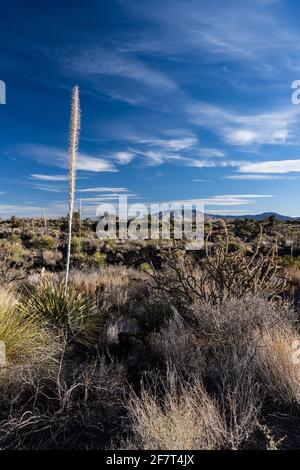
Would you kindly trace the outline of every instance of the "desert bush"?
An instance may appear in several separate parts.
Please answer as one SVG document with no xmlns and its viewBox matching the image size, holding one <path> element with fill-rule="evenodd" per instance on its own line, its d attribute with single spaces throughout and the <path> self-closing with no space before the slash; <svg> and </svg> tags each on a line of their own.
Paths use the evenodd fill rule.
<svg viewBox="0 0 300 470">
<path fill-rule="evenodd" d="M 208 384 L 215 390 L 219 383 L 226 382 L 227 388 L 235 389 L 237 384 L 251 381 L 253 390 L 261 383 L 261 396 L 265 393 L 266 384 L 261 375 L 257 375 L 257 358 L 261 355 L 262 337 L 282 328 L 292 329 L 296 321 L 296 315 L 293 309 L 287 304 L 270 303 L 264 298 L 247 296 L 243 299 L 229 299 L 218 305 L 214 305 L 202 303 L 194 304 L 189 311 L 190 330 L 197 340 L 194 344 L 198 342 L 205 359 L 205 370 L 204 375 Z M 193 357 L 190 350 L 190 357 Z M 193 367 L 195 371 L 195 362 Z"/>
<path fill-rule="evenodd" d="M 118 290 L 126 290 L 129 286 L 131 280 L 138 276 L 137 272 L 122 266 L 108 266 L 99 270 L 93 269 L 85 270 L 87 271 L 74 270 L 70 272 L 70 282 L 76 290 L 83 292 L 90 295 L 94 295 L 96 291 L 100 288 L 106 292 L 107 301 L 110 297 L 113 304 L 119 296 L 118 294 Z"/>
<path fill-rule="evenodd" d="M 290 305 L 271 303 L 262 298 L 249 296 L 242 299 L 228 299 L 217 305 L 203 302 L 195 303 L 181 314 L 175 310 L 165 325 L 152 338 L 153 349 L 166 365 L 171 364 L 182 378 L 189 380 L 194 376 L 201 373 L 210 390 L 217 391 L 219 384 L 225 381 L 227 387 L 235 388 L 239 380 L 253 380 L 253 389 L 260 382 L 265 389 L 264 380 L 257 376 L 257 369 L 256 362 L 261 346 L 261 339 L 264 335 L 282 328 L 292 328 L 296 320 L 296 315 Z"/>
<path fill-rule="evenodd" d="M 212 347 L 219 347 L 228 346 L 246 348 L 255 340 L 257 333 L 261 333 L 265 331 L 270 331 L 274 328 L 283 327 L 288 324 L 293 324 L 296 318 L 295 313 L 288 303 L 270 303 L 264 298 L 257 295 L 253 296 L 247 295 L 241 299 L 233 297 L 222 301 L 220 304 L 214 305 L 201 301 L 196 302 L 190 306 L 185 315 L 188 321 L 193 325 L 195 333 L 202 338 L 205 338 L 207 346 Z"/>
<path fill-rule="evenodd" d="M 146 262 L 142 263 L 139 267 L 139 269 L 143 272 L 147 273 L 148 272 L 152 272 L 153 270 L 152 266 L 149 263 Z"/>
<path fill-rule="evenodd" d="M 33 236 L 31 240 L 31 244 L 32 248 L 39 250 L 52 250 L 56 248 L 57 243 L 55 239 L 52 236 L 48 235 L 45 235 L 41 236 Z"/>
<path fill-rule="evenodd" d="M 91 260 L 92 264 L 93 264 L 97 267 L 100 268 L 104 266 L 106 262 L 106 255 L 99 252 L 97 252 L 92 256 Z"/>
<path fill-rule="evenodd" d="M 10 259 L 10 261 L 15 263 L 19 262 L 22 258 L 23 254 L 23 249 L 21 241 L 19 237 L 14 236 L 13 235 L 14 239 L 6 240 L 0 240 L 1 257 L 3 258 L 6 257 L 6 259 Z"/>
<path fill-rule="evenodd" d="M 42 254 L 43 262 L 44 265 L 48 267 L 54 268 L 57 264 L 57 263 L 61 261 L 63 257 L 62 253 L 59 251 L 44 250 Z"/>
<path fill-rule="evenodd" d="M 167 367 L 171 366 L 176 370 L 177 374 L 181 377 L 190 379 L 194 375 L 198 375 L 205 372 L 205 350 L 202 346 L 202 342 L 195 334 L 192 328 L 186 325 L 181 316 L 180 316 L 174 312 L 172 317 L 167 320 L 162 328 L 156 334 L 151 337 L 153 350 L 161 357 L 163 362 Z"/>
<path fill-rule="evenodd" d="M 4 251 L 0 250 L 0 275 L 1 281 L 3 286 L 14 283 L 23 279 L 26 277 L 26 269 L 27 265 L 25 262 L 21 265 L 15 261 L 15 254 L 11 246 L 10 251 Z"/>
<path fill-rule="evenodd" d="M 105 266 L 98 270 L 94 269 L 91 269 L 85 272 L 75 270 L 70 273 L 70 282 L 77 290 L 89 293 L 94 293 L 99 289 L 103 294 L 103 298 L 108 308 L 118 313 L 122 306 L 128 307 L 131 301 L 139 297 L 143 289 L 147 289 L 147 286 L 145 282 L 145 275 L 133 269 L 122 266 Z"/>
<path fill-rule="evenodd" d="M 80 254 L 82 252 L 83 244 L 82 240 L 81 238 L 77 236 L 73 236 L 72 239 L 71 243 L 71 247 L 72 253 L 76 254 Z"/>
<path fill-rule="evenodd" d="M 156 296 L 152 291 L 143 291 L 141 288 L 140 297 L 137 286 L 137 291 L 129 298 L 130 310 L 132 314 L 140 324 L 140 328 L 145 332 L 159 332 L 168 322 L 172 318 L 174 313 L 172 307 L 169 302 Z"/>
</svg>

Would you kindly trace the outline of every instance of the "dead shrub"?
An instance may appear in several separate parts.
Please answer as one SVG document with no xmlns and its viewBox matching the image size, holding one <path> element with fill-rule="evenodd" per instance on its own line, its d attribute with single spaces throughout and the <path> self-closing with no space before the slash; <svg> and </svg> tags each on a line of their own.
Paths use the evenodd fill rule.
<svg viewBox="0 0 300 470">
<path fill-rule="evenodd" d="M 17 377 L 15 371 L 11 371 L 10 381 L 0 382 L 0 396 L 2 405 L 0 417 L 0 447 L 8 449 L 78 449 L 103 448 L 108 441 L 118 432 L 122 429 L 123 403 L 126 391 L 126 384 L 124 370 L 122 366 L 115 363 L 108 364 L 101 356 L 87 363 L 69 362 L 70 358 L 64 357 L 64 349 L 55 361 L 54 366 L 42 369 L 26 367 L 18 370 Z"/>
</svg>

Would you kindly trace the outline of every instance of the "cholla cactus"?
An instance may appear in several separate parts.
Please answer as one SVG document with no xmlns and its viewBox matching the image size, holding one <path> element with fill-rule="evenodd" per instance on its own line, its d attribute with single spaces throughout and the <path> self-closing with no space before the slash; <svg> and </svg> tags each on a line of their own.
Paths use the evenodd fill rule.
<svg viewBox="0 0 300 470">
<path fill-rule="evenodd" d="M 67 260 L 66 269 L 65 284 L 67 289 L 69 273 L 70 262 L 71 252 L 72 230 L 72 225 L 74 205 L 75 189 L 76 165 L 78 147 L 80 124 L 80 112 L 79 89 L 77 85 L 73 88 L 71 112 L 70 131 L 69 158 L 69 222 L 68 237 Z"/>
<path fill-rule="evenodd" d="M 206 257 L 197 265 L 192 258 L 187 256 L 180 261 L 176 256 L 176 252 L 163 252 L 162 257 L 165 263 L 165 270 L 162 274 L 156 271 L 147 273 L 155 282 L 155 287 L 167 294 L 174 304 L 186 307 L 197 301 L 203 301 L 214 304 L 220 303 L 227 298 L 242 298 L 246 295 L 261 295 L 270 301 L 281 298 L 286 288 L 286 278 L 277 262 L 277 246 L 275 242 L 266 254 L 262 252 L 263 231 L 261 226 L 260 235 L 252 254 L 244 254 L 242 250 L 230 251 L 230 239 L 226 224 L 222 221 L 219 230 L 219 238 L 211 255 L 209 242 L 211 238 L 211 228 L 206 238 Z M 168 275 L 168 282 L 165 281 Z"/>
</svg>

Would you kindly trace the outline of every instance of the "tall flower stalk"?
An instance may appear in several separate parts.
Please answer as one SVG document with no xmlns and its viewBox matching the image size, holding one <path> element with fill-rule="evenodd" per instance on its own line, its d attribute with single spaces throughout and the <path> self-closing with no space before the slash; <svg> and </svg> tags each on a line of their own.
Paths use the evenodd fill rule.
<svg viewBox="0 0 300 470">
<path fill-rule="evenodd" d="M 74 208 L 75 190 L 76 168 L 76 162 L 77 158 L 79 137 L 80 125 L 80 110 L 79 89 L 78 85 L 73 88 L 71 110 L 70 131 L 69 154 L 69 212 L 68 217 L 69 221 L 68 226 L 68 236 L 67 259 L 65 281 L 66 290 L 67 289 L 69 274 L 70 263 L 71 253 L 72 231 L 73 214 Z"/>
</svg>

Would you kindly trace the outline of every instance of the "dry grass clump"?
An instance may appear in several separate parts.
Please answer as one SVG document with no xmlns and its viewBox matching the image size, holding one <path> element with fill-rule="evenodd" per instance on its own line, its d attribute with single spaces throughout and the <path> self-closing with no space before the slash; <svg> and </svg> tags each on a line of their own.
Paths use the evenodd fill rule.
<svg viewBox="0 0 300 470">
<path fill-rule="evenodd" d="M 108 266 L 102 269 L 86 271 L 87 272 L 79 271 L 70 271 L 69 281 L 72 286 L 77 290 L 85 293 L 89 295 L 94 295 L 98 290 L 103 291 L 106 302 L 111 305 L 123 305 L 127 302 L 128 296 L 128 291 L 132 289 L 134 281 L 143 279 L 142 274 L 133 269 L 127 268 L 124 266 Z"/>
<path fill-rule="evenodd" d="M 43 265 L 49 268 L 54 268 L 57 264 L 57 263 L 61 261 L 63 257 L 62 253 L 59 251 L 46 250 L 42 252 Z"/>
<path fill-rule="evenodd" d="M 121 443 L 121 447 L 126 449 L 165 450 L 201 450 L 238 449 L 243 447 L 249 440 L 258 427 L 258 419 L 261 403 L 258 397 L 257 389 L 245 381 L 232 389 L 224 385 L 223 393 L 219 396 L 210 397 L 203 385 L 202 381 L 198 376 L 189 384 L 183 383 L 174 370 L 172 375 L 168 374 L 165 383 L 165 388 L 158 393 L 142 388 L 140 395 L 133 395 L 128 405 L 131 421 L 132 437 Z"/>
<path fill-rule="evenodd" d="M 290 266 L 292 267 L 285 268 L 285 272 L 286 276 L 289 280 L 293 286 L 300 286 L 300 271 L 299 267 L 295 266 Z"/>
<path fill-rule="evenodd" d="M 53 342 L 53 338 L 49 331 L 46 330 L 43 323 L 34 313 L 30 314 L 23 309 L 19 299 L 14 291 L 1 289 L 0 292 L 0 340 L 4 341 L 6 348 L 6 358 L 9 363 L 20 363 L 38 358 L 41 354 L 52 350 L 51 343 Z"/>
<path fill-rule="evenodd" d="M 286 326 L 283 328 L 278 328 L 269 331 L 265 331 L 259 338 L 259 346 L 256 357 L 258 373 L 273 400 L 280 402 L 289 406 L 300 402 L 300 365 L 299 352 L 297 355 L 297 348 L 299 351 L 300 338 L 299 334 L 291 327 Z"/>
<path fill-rule="evenodd" d="M 128 405 L 132 421 L 133 441 L 135 448 L 157 450 L 179 450 L 204 449 L 209 450 L 221 448 L 224 441 L 224 424 L 216 403 L 209 397 L 199 380 L 194 386 L 181 386 L 178 391 L 173 387 L 169 388 L 162 400 L 157 396 L 143 389 L 140 396 L 133 397 Z"/>
</svg>

